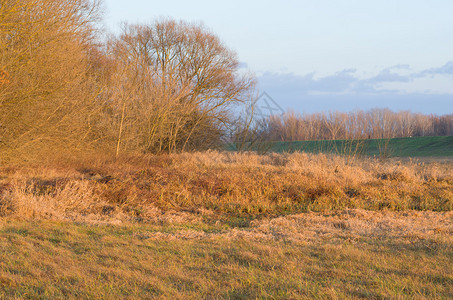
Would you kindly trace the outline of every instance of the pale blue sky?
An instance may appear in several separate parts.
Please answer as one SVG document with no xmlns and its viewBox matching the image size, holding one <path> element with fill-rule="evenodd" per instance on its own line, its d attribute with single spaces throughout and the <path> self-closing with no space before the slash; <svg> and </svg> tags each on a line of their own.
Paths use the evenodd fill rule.
<svg viewBox="0 0 453 300">
<path fill-rule="evenodd" d="M 404 109 L 428 113 L 453 113 L 453 0 L 317 0 L 291 0 L 271 1 L 267 0 L 185 1 L 105 0 L 107 27 L 116 31 L 121 21 L 146 23 L 163 16 L 190 21 L 202 22 L 222 39 L 226 45 L 237 52 L 241 62 L 258 77 L 260 90 L 265 91 L 285 109 L 291 108 L 302 113 L 326 110 L 343 110 L 366 109 L 374 107 L 388 107 L 394 110 Z"/>
</svg>

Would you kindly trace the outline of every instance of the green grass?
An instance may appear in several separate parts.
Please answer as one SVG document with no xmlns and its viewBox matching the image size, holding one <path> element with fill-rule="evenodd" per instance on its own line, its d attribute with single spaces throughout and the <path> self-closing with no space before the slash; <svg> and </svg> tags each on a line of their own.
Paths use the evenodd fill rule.
<svg viewBox="0 0 453 300">
<path fill-rule="evenodd" d="M 276 142 L 268 143 L 260 146 L 262 150 L 267 150 L 273 152 L 287 152 L 302 151 L 312 153 L 319 153 L 352 154 L 359 154 L 371 156 L 400 157 L 453 157 L 453 136 L 443 136 L 441 137 L 420 137 L 404 138 L 382 139 L 371 139 L 350 141 L 342 140 L 303 141 L 289 142 Z M 230 147 L 231 151 L 234 148 Z"/>
</svg>

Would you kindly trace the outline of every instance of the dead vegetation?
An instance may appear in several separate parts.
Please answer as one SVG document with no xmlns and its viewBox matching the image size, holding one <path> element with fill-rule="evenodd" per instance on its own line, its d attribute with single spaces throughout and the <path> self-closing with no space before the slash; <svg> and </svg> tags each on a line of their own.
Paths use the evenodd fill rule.
<svg viewBox="0 0 453 300">
<path fill-rule="evenodd" d="M 324 298 L 328 299 L 389 298 L 452 298 L 452 270 L 453 231 L 452 212 L 400 212 L 353 209 L 333 212 L 312 212 L 252 221 L 247 228 L 231 227 L 221 221 L 208 225 L 195 219 L 190 220 L 180 214 L 180 218 L 167 219 L 166 225 L 140 224 L 125 224 L 114 226 L 52 221 L 18 221 L 0 217 L 0 298 L 36 298 L 95 299 L 118 298 L 229 299 L 269 298 L 274 299 Z"/>
<path fill-rule="evenodd" d="M 15 167 L 3 167 L 0 171 L 0 214 L 11 218 L 109 222 L 137 221 L 142 222 L 166 222 L 174 216 L 186 215 L 190 218 L 201 218 L 214 221 L 231 217 L 252 219 L 257 217 L 276 216 L 299 212 L 354 209 L 402 211 L 410 210 L 451 211 L 453 207 L 453 174 L 451 164 L 433 163 L 386 161 L 365 158 L 351 162 L 340 156 L 304 153 L 259 155 L 251 153 L 234 153 L 209 151 L 200 153 L 133 157 L 109 161 L 91 161 L 64 164 L 51 163 L 46 167 L 19 166 Z"/>
<path fill-rule="evenodd" d="M 352 161 L 340 156 L 304 153 L 259 155 L 252 153 L 209 152 L 133 157 L 105 160 L 49 161 L 46 166 L 19 165 L 0 168 L 0 298 L 27 298 L 104 299 L 108 298 L 237 299 L 263 298 L 282 299 L 317 298 L 347 299 L 368 298 L 452 298 L 453 204 L 453 183 L 451 163 L 360 159 Z"/>
</svg>

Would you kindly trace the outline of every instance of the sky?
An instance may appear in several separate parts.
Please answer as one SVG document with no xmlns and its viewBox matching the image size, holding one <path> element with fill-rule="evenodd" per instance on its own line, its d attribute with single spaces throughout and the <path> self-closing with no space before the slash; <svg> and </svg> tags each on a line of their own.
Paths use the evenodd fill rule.
<svg viewBox="0 0 453 300">
<path fill-rule="evenodd" d="M 300 0 L 241 0 L 219 1 L 195 0 L 190 1 L 176 0 L 157 1 L 143 0 L 104 0 L 106 27 L 114 32 L 119 32 L 120 22 L 137 23 L 150 23 L 157 18 L 165 17 L 192 22 L 201 22 L 221 39 L 226 46 L 237 53 L 243 70 L 255 74 L 260 92 L 279 108 L 304 113 L 309 113 L 325 111 L 352 111 L 360 109 L 389 108 L 395 111 L 404 110 L 421 113 L 453 114 L 453 0 Z"/>
</svg>

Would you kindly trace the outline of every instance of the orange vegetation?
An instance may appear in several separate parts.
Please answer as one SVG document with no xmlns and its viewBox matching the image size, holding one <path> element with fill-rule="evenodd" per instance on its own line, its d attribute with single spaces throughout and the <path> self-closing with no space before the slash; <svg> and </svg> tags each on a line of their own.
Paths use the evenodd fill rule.
<svg viewBox="0 0 453 300">
<path fill-rule="evenodd" d="M 3 84 L 8 84 L 10 82 L 8 78 L 9 78 L 9 73 L 4 70 L 0 70 L 0 85 Z"/>
<path fill-rule="evenodd" d="M 217 220 L 233 216 L 241 218 L 253 218 L 263 216 L 275 216 L 308 211 L 331 211 L 342 209 L 389 210 L 393 211 L 414 210 L 451 211 L 453 207 L 453 175 L 451 163 L 406 161 L 382 161 L 365 158 L 351 162 L 342 156 L 316 155 L 303 153 L 258 155 L 251 153 L 209 152 L 125 158 L 108 162 L 89 162 L 65 167 L 54 164 L 47 167 L 12 167 L 0 169 L 0 215 L 20 218 L 118 222 L 129 221 L 160 222 L 167 218 L 203 218 Z"/>
</svg>

